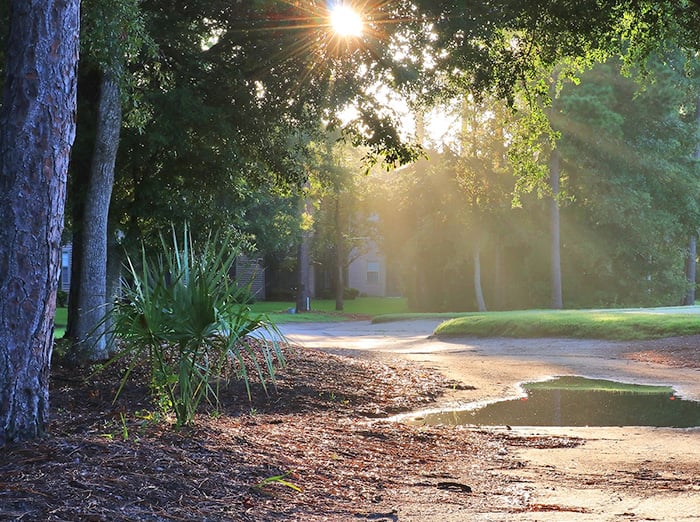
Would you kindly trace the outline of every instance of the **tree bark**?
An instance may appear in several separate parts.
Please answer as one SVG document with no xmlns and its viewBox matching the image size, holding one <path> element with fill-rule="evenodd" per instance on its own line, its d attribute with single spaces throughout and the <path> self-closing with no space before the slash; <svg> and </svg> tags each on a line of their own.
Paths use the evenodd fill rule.
<svg viewBox="0 0 700 522">
<path fill-rule="evenodd" d="M 697 237 L 694 235 L 690 237 L 689 242 L 686 260 L 685 272 L 688 285 L 688 290 L 683 300 L 682 304 L 686 306 L 695 306 L 696 278 L 696 269 L 697 247 Z"/>
<path fill-rule="evenodd" d="M 550 266 L 551 282 L 551 308 L 556 309 L 563 309 L 560 242 L 560 224 L 559 193 L 559 179 L 560 175 L 559 160 L 559 154 L 556 149 L 552 151 L 550 161 L 550 185 L 552 192 L 552 196 L 550 204 L 550 246 L 551 250 L 550 254 L 551 268 Z"/>
<path fill-rule="evenodd" d="M 110 227 L 107 244 L 107 270 L 106 274 L 107 306 L 107 313 L 104 328 L 106 332 L 113 332 L 113 323 L 109 314 L 116 300 L 121 297 L 121 270 L 123 263 L 123 249 L 117 240 L 116 232 Z M 113 343 L 113 336 L 109 333 L 106 335 L 107 349 L 111 354 L 114 348 Z"/>
<path fill-rule="evenodd" d="M 687 306 L 693 306 L 695 303 L 696 281 L 697 247 L 697 235 L 696 233 L 690 236 L 688 251 L 686 261 L 686 278 L 689 284 L 688 292 L 684 297 L 683 304 Z M 697 98 L 696 105 L 696 128 L 700 129 L 700 97 Z M 696 160 L 700 161 L 700 141 L 696 146 L 694 157 Z"/>
<path fill-rule="evenodd" d="M 344 244 L 341 224 L 340 207 L 340 195 L 336 191 L 335 212 L 335 241 L 336 245 L 335 290 L 335 311 L 344 311 L 344 290 L 345 286 L 344 275 L 344 269 L 346 260 Z"/>
<path fill-rule="evenodd" d="M 309 292 L 309 239 L 307 234 L 303 234 L 298 250 L 297 260 L 298 266 L 298 275 L 296 299 L 296 309 L 297 313 L 306 312 L 310 311 L 309 302 L 310 297 Z"/>
<path fill-rule="evenodd" d="M 119 83 L 113 72 L 107 71 L 103 73 L 101 82 L 95 145 L 93 153 L 88 186 L 84 201 L 82 225 L 79 230 L 82 235 L 82 242 L 79 278 L 79 289 L 75 306 L 76 315 L 72 320 L 73 358 L 81 362 L 104 360 L 109 356 L 107 344 L 104 334 L 104 319 L 107 308 L 107 253 L 109 208 L 114 180 L 114 170 L 119 141 L 122 117 Z"/>
<path fill-rule="evenodd" d="M 479 313 L 480 312 L 486 312 L 487 310 L 482 289 L 481 280 L 481 273 L 480 250 L 479 246 L 475 246 L 473 253 L 474 272 L 473 270 L 475 294 Z"/>
<path fill-rule="evenodd" d="M 0 112 L 0 257 L 0 398 L 0 447 L 8 443 L 30 439 L 45 433 L 48 424 L 49 402 L 49 378 L 56 294 L 61 263 L 60 252 L 69 157 L 75 133 L 80 0 L 10 0 L 10 27 L 5 66 L 6 78 Z"/>
<path fill-rule="evenodd" d="M 296 312 L 306 312 L 310 311 L 310 260 L 311 234 L 310 230 L 302 227 L 300 245 L 299 243 L 297 260 L 298 264 L 298 279 L 297 284 L 296 307 Z M 312 206 L 307 195 L 303 199 L 302 212 L 307 215 L 311 214 L 312 210 Z M 308 190 L 308 182 L 305 189 Z"/>
</svg>

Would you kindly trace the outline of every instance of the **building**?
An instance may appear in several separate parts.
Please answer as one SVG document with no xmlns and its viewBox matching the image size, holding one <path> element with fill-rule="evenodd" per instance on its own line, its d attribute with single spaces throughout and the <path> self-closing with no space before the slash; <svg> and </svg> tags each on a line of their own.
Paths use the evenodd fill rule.
<svg viewBox="0 0 700 522">
<path fill-rule="evenodd" d="M 346 287 L 355 289 L 363 296 L 370 296 L 383 297 L 387 295 L 387 270 L 385 257 L 382 255 L 374 241 L 368 240 L 359 254 L 355 251 L 351 254 L 352 260 L 348 266 L 346 278 Z"/>
</svg>

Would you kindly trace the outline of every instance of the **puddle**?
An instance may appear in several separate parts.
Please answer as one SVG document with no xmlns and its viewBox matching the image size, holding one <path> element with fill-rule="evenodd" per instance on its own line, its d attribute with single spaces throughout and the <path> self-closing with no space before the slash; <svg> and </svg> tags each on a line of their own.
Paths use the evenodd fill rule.
<svg viewBox="0 0 700 522">
<path fill-rule="evenodd" d="M 646 426 L 682 428 L 700 426 L 700 402 L 684 400 L 676 396 L 671 387 L 634 385 L 604 380 L 568 376 L 546 381 L 522 384 L 527 396 L 517 399 L 495 402 L 479 408 L 427 413 L 421 416 L 405 417 L 404 421 L 414 425 L 433 424 L 499 426 L 507 425 L 516 426 Z"/>
</svg>

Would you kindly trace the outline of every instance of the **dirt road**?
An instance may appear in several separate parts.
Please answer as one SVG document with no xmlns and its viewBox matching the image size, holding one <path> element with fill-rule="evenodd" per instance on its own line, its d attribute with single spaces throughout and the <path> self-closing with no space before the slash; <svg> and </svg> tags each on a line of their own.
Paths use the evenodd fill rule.
<svg viewBox="0 0 700 522">
<path fill-rule="evenodd" d="M 654 520 L 700 520 L 700 429 L 671 429 L 640 427 L 603 428 L 570 428 L 514 427 L 516 431 L 526 435 L 537 434 L 579 436 L 587 442 L 575 448 L 541 449 L 523 449 L 516 455 L 525 465 L 507 472 L 510 480 L 522 486 L 524 495 L 530 495 L 533 503 L 543 506 L 542 512 L 492 517 L 484 512 L 482 520 L 583 521 Z M 466 403 L 492 401 L 521 395 L 518 383 L 559 375 L 577 375 L 643 384 L 671 385 L 683 398 L 700 400 L 700 371 L 696 368 L 680 368 L 629 359 L 630 343 L 561 339 L 452 339 L 443 341 L 429 337 L 438 321 L 412 321 L 373 325 L 365 321 L 343 323 L 283 325 L 282 332 L 293 342 L 306 346 L 361 356 L 363 351 L 391 353 L 433 368 L 473 389 L 460 389 L 452 392 L 439 407 L 457 407 Z M 438 513 L 428 520 L 449 520 Z"/>
</svg>

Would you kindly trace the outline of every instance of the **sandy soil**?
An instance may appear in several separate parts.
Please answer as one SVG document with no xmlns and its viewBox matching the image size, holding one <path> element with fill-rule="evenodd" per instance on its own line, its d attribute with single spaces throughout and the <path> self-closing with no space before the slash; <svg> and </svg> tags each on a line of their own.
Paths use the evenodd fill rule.
<svg viewBox="0 0 700 522">
<path fill-rule="evenodd" d="M 638 343 L 558 339 L 457 339 L 441 340 L 430 337 L 436 321 L 413 321 L 375 325 L 365 322 L 285 326 L 282 331 L 294 342 L 310 347 L 359 356 L 364 352 L 394 354 L 436 370 L 464 385 L 449 393 L 440 407 L 458 407 L 466 403 L 491 401 L 520 395 L 519 383 L 559 375 L 579 375 L 634 383 L 671 385 L 684 398 L 700 400 L 700 342 L 696 337 Z M 603 428 L 568 428 L 516 427 L 509 432 L 528 437 L 536 435 L 580 437 L 586 442 L 578 446 L 518 448 L 513 456 L 523 464 L 499 471 L 535 508 L 526 513 L 470 513 L 469 520 L 575 521 L 628 520 L 700 520 L 700 429 L 670 429 L 639 427 Z M 405 520 L 464 520 L 464 515 L 447 507 L 434 506 L 417 514 L 417 506 L 404 506 Z"/>
</svg>

